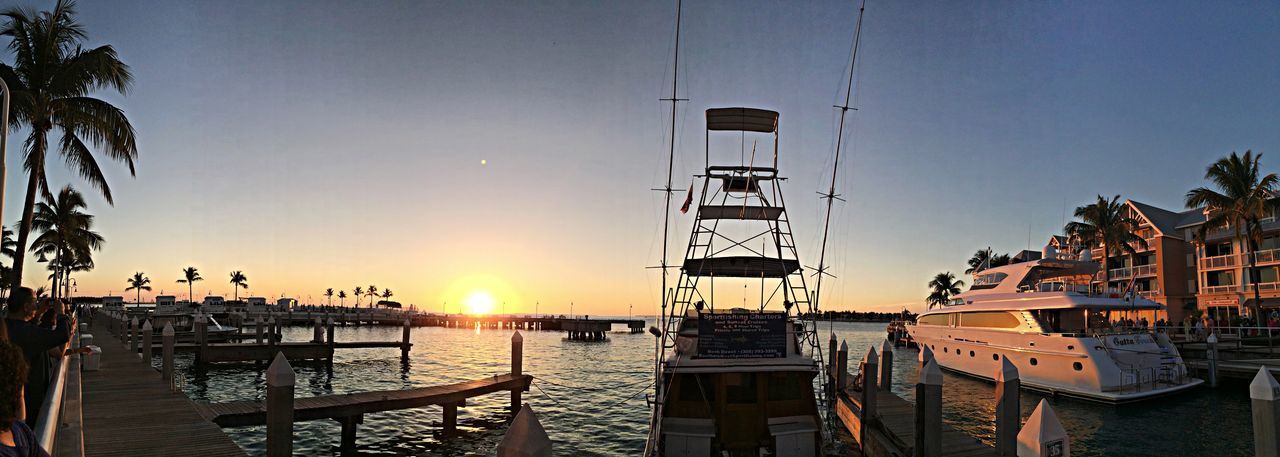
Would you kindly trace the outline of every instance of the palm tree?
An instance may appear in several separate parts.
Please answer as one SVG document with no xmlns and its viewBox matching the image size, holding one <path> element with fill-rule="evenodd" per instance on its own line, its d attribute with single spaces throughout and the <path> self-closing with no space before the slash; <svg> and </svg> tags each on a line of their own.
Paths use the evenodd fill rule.
<svg viewBox="0 0 1280 457">
<path fill-rule="evenodd" d="M 193 297 L 193 286 L 194 282 L 203 280 L 196 267 L 187 267 L 183 269 L 184 278 L 176 281 L 178 283 L 186 283 L 189 287 L 189 301 L 193 306 L 195 303 Z"/>
<path fill-rule="evenodd" d="M 37 298 L 45 298 L 48 294 L 48 287 L 44 285 L 37 287 L 35 293 Z"/>
<path fill-rule="evenodd" d="M 142 290 L 151 291 L 152 289 L 149 285 L 151 280 L 143 275 L 145 274 L 141 272 L 137 272 L 127 280 L 129 286 L 126 290 L 137 290 L 137 296 L 136 307 L 140 307 L 140 295 Z"/>
<path fill-rule="evenodd" d="M 0 253 L 12 259 L 16 256 L 16 242 L 13 238 L 13 231 L 6 227 L 0 226 Z"/>
<path fill-rule="evenodd" d="M 73 0 L 58 0 L 52 11 L 37 12 L 28 8 L 12 7 L 1 13 L 0 35 L 10 38 L 7 48 L 13 53 L 13 64 L 0 63 L 0 75 L 12 92 L 13 124 L 24 126 L 29 133 L 24 143 L 24 168 L 27 173 L 26 193 L 16 247 L 11 288 L 20 287 L 26 251 L 30 235 L 37 192 L 49 193 L 44 166 L 49 160 L 49 134 L 58 135 L 54 146 L 64 162 L 101 193 L 108 204 L 114 204 L 110 188 L 91 146 L 110 160 L 125 163 L 131 176 L 135 174 L 134 163 L 138 155 L 133 127 L 121 109 L 104 100 L 91 96 L 95 90 L 109 89 L 124 95 L 133 81 L 129 67 L 118 59 L 116 51 L 109 45 L 87 48 L 83 45 L 87 35 L 83 25 L 75 20 L 75 5 Z"/>
<path fill-rule="evenodd" d="M 972 258 L 967 261 L 969 268 L 964 271 L 965 274 L 973 274 L 986 269 L 1007 265 L 1011 262 L 1009 254 L 995 254 L 990 247 L 983 250 L 976 251 Z"/>
<path fill-rule="evenodd" d="M 35 207 L 31 227 L 41 232 L 31 245 L 31 252 L 52 258 L 49 267 L 52 271 L 52 289 L 54 298 L 58 297 L 64 283 L 71 270 L 78 263 L 86 263 L 85 259 L 90 258 L 92 251 L 100 249 L 105 238 L 91 229 L 95 217 L 82 211 L 87 205 L 83 195 L 69 186 L 64 186 L 56 196 L 45 194 L 44 200 Z"/>
<path fill-rule="evenodd" d="M 1139 221 L 1125 214 L 1125 204 L 1119 201 L 1119 194 L 1109 200 L 1098 194 L 1096 202 L 1085 206 L 1077 207 L 1073 216 L 1082 220 L 1069 222 L 1065 227 L 1065 232 L 1070 236 L 1084 243 L 1086 248 L 1102 247 L 1102 270 L 1104 278 L 1103 286 L 1104 292 L 1110 285 L 1110 273 L 1109 260 L 1112 255 L 1137 254 L 1136 246 L 1146 249 L 1147 245 L 1146 240 L 1134 233 L 1139 225 Z"/>
<path fill-rule="evenodd" d="M 374 285 L 369 285 L 366 294 L 369 298 L 368 307 L 372 308 L 374 305 L 374 299 L 378 296 L 377 287 Z"/>
<path fill-rule="evenodd" d="M 964 280 L 957 280 L 952 272 L 943 272 L 935 275 L 933 279 L 929 281 L 928 286 L 933 289 L 927 299 L 930 308 L 936 306 L 944 306 L 949 303 L 951 297 L 961 292 L 960 287 L 964 286 Z"/>
<path fill-rule="evenodd" d="M 324 294 L 328 299 L 328 306 L 332 306 L 332 298 L 334 295 L 334 289 L 332 288 L 327 288 L 325 294 Z"/>
<path fill-rule="evenodd" d="M 1209 230 L 1230 226 L 1234 231 L 1234 240 L 1249 252 L 1248 256 L 1250 275 L 1254 297 L 1251 313 L 1255 316 L 1260 316 L 1261 299 L 1259 286 L 1260 276 L 1256 256 L 1261 236 L 1261 225 L 1259 221 L 1276 211 L 1278 205 L 1273 199 L 1280 180 L 1275 173 L 1262 175 L 1260 165 L 1261 153 L 1253 155 L 1250 149 L 1241 157 L 1234 152 L 1210 165 L 1206 170 L 1205 179 L 1211 182 L 1218 190 L 1201 187 L 1189 191 L 1186 195 L 1187 208 L 1205 207 L 1207 220 L 1198 230 L 1198 240 L 1205 240 Z"/>
<path fill-rule="evenodd" d="M 389 300 L 393 296 L 393 292 L 388 288 L 383 290 L 381 297 L 385 300 Z"/>
<path fill-rule="evenodd" d="M 355 306 L 358 310 L 359 306 L 359 302 L 360 298 L 363 293 L 363 288 L 358 286 L 354 288 L 353 292 L 356 299 L 356 306 Z"/>
<path fill-rule="evenodd" d="M 337 296 L 339 297 L 340 301 L 340 305 L 341 307 L 345 307 L 345 299 L 347 295 L 345 291 L 338 291 Z"/>
<path fill-rule="evenodd" d="M 247 281 L 247 277 L 241 270 L 238 270 L 230 272 L 230 282 L 233 286 L 234 300 L 238 302 L 238 292 L 240 288 L 248 289 Z"/>
</svg>

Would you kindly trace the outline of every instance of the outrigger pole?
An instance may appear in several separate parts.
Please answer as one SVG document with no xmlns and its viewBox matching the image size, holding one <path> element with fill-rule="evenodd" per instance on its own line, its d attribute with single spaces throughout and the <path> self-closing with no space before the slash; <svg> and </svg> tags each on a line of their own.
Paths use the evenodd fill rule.
<svg viewBox="0 0 1280 457">
<path fill-rule="evenodd" d="M 865 0 L 863 0 L 859 13 L 854 37 L 851 63 L 847 82 L 845 99 L 843 105 L 833 106 L 841 110 L 835 153 L 832 170 L 831 184 L 829 190 L 826 194 L 820 194 L 827 201 L 827 205 L 817 273 L 817 280 L 814 292 L 813 308 L 815 325 L 817 312 L 820 308 L 820 293 L 824 276 L 830 275 L 826 272 L 825 257 L 825 251 L 827 244 L 832 209 L 834 200 L 839 199 L 839 194 L 835 194 L 835 188 L 839 163 L 842 147 L 843 133 L 847 111 L 856 109 L 849 106 L 851 98 L 853 74 L 856 66 L 857 54 L 860 42 L 861 27 L 865 6 Z M 833 332 L 833 323 L 831 327 Z"/>
</svg>

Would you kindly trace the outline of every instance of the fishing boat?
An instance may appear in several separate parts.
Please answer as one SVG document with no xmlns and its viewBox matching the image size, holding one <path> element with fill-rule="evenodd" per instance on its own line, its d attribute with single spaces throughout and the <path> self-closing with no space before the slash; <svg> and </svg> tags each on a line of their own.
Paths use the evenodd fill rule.
<svg viewBox="0 0 1280 457">
<path fill-rule="evenodd" d="M 754 151 L 744 164 L 711 165 L 709 151 L 704 172 L 696 176 L 702 181 L 701 196 L 694 206 L 691 190 L 684 209 L 692 212 L 693 224 L 678 281 L 667 296 L 657 368 L 659 379 L 647 455 L 682 456 L 816 456 L 822 447 L 823 430 L 814 383 L 820 369 L 815 326 L 799 322 L 799 313 L 812 310 L 782 195 L 776 155 L 778 112 L 761 109 L 735 107 L 706 109 L 706 132 L 731 132 L 771 135 L 775 146 L 772 160 L 759 166 Z M 716 295 L 717 286 L 733 291 L 730 297 Z M 747 306 L 746 295 L 753 295 Z"/>
<path fill-rule="evenodd" d="M 1185 362 L 1166 334 L 1140 326 L 1124 325 L 1125 317 L 1163 310 L 1165 305 L 1139 297 L 1133 290 L 1126 293 L 1097 290 L 1092 283 L 1100 267 L 1084 249 L 1078 256 L 1058 254 L 1052 246 L 1046 246 L 1040 259 L 975 271 L 971 289 L 955 296 L 948 305 L 923 312 L 907 330 L 918 344 L 929 347 L 941 368 L 990 380 L 1004 356 L 1018 368 L 1022 387 L 1107 403 L 1132 402 L 1180 392 L 1202 384 L 1202 380 L 1190 377 Z"/>
</svg>

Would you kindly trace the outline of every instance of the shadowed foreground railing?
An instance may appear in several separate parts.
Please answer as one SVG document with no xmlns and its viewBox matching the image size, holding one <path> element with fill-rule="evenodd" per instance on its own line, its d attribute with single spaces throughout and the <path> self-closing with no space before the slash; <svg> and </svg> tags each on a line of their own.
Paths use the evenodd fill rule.
<svg viewBox="0 0 1280 457">
<path fill-rule="evenodd" d="M 55 454 L 59 427 L 70 419 L 74 428 L 79 430 L 79 403 L 80 399 L 79 370 L 80 354 L 74 354 L 56 359 L 49 388 L 41 404 L 40 414 L 33 428 L 41 447 L 51 454 Z M 78 346 L 80 331 L 72 327 L 69 342 L 59 349 L 65 352 L 66 347 Z M 64 416 L 64 406 L 70 403 L 75 406 L 73 414 Z M 64 452 L 60 455 L 81 455 L 83 449 L 68 453 Z M 80 447 L 82 440 L 68 440 L 78 442 L 66 444 L 75 447 Z"/>
</svg>

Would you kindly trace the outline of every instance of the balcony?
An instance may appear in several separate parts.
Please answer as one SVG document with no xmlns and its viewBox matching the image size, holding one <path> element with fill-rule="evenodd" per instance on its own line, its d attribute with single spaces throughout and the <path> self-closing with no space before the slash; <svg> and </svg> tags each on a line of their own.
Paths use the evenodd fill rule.
<svg viewBox="0 0 1280 457">
<path fill-rule="evenodd" d="M 1239 291 L 1239 286 L 1235 285 L 1220 285 L 1218 286 L 1205 286 L 1200 289 L 1202 294 L 1214 294 L 1233 293 Z"/>
<path fill-rule="evenodd" d="M 1229 254 L 1218 256 L 1201 258 L 1199 262 L 1199 266 L 1201 270 L 1206 270 L 1232 268 L 1238 264 L 1236 254 Z"/>
<path fill-rule="evenodd" d="M 1255 251 L 1256 261 L 1257 265 L 1264 265 L 1280 263 L 1280 249 L 1269 249 L 1271 250 Z"/>
<path fill-rule="evenodd" d="M 1146 290 L 1138 291 L 1138 295 L 1144 298 L 1150 299 L 1156 296 L 1161 294 L 1159 290 Z"/>
<path fill-rule="evenodd" d="M 1134 276 L 1140 277 L 1157 275 L 1158 270 L 1156 264 L 1147 264 L 1130 267 L 1126 267 L 1114 269 L 1110 269 L 1109 273 L 1112 280 L 1123 279 L 1127 279 Z"/>
</svg>

